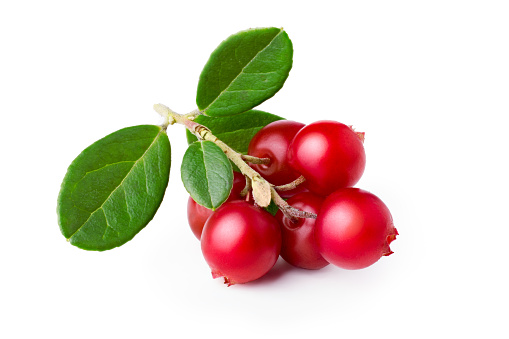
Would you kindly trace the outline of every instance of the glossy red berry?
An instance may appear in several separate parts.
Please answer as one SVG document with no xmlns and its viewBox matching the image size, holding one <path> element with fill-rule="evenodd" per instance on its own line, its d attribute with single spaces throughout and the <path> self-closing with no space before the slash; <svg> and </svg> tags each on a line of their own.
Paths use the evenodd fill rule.
<svg viewBox="0 0 509 339">
<path fill-rule="evenodd" d="M 271 160 L 269 164 L 251 164 L 251 167 L 263 176 L 266 180 L 275 185 L 283 185 L 291 182 L 299 177 L 300 173 L 294 170 L 289 166 L 287 158 L 288 152 L 288 148 L 296 133 L 306 125 L 298 122 L 287 120 L 280 120 L 271 123 L 262 128 L 252 139 L 248 148 L 248 154 L 260 158 L 268 158 Z M 302 190 L 302 188 L 298 188 L 287 192 L 281 192 L 281 196 L 288 197 Z"/>
<path fill-rule="evenodd" d="M 214 212 L 214 211 L 196 203 L 192 197 L 189 197 L 187 207 L 187 214 L 188 222 L 193 233 L 197 239 L 201 238 L 202 231 L 205 224 L 207 220 Z M 242 174 L 238 172 L 234 172 L 234 177 L 232 189 L 228 198 L 225 202 L 242 199 L 239 195 L 245 186 L 246 182 L 245 178 Z"/>
<path fill-rule="evenodd" d="M 354 131 L 351 127 L 335 121 L 318 121 L 304 127 L 296 134 L 289 148 L 288 155 L 288 161 L 292 168 L 303 175 L 306 179 L 306 187 L 311 191 L 322 196 L 326 196 L 340 188 L 353 186 L 361 177 L 365 168 L 366 158 L 362 140 L 359 134 Z"/>
<path fill-rule="evenodd" d="M 281 245 L 281 235 L 280 228 L 275 218 L 267 212 L 244 201 L 233 201 L 224 204 L 207 220 L 201 238 L 201 246 L 204 257 L 211 269 L 213 278 L 223 277 L 226 284 L 230 285 L 238 283 L 245 283 L 259 278 L 269 271 L 277 261 Z"/>
<path fill-rule="evenodd" d="M 284 216 L 282 212 L 278 210 L 276 217 L 281 226 L 282 238 L 281 257 L 289 263 L 297 267 L 308 269 L 321 269 L 329 264 L 321 255 L 318 250 L 314 236 L 314 231 L 315 219 L 305 218 L 298 218 L 295 222 Z M 303 192 L 295 195 L 286 201 L 287 203 L 296 208 L 305 211 L 317 214 L 325 198 L 309 192 Z"/>
<path fill-rule="evenodd" d="M 194 200 L 191 196 L 189 196 L 187 206 L 187 216 L 189 225 L 193 233 L 197 239 L 201 239 L 201 234 L 206 221 L 214 212 L 214 211 L 198 204 Z"/>
<path fill-rule="evenodd" d="M 355 188 L 345 188 L 337 191 L 328 196 L 322 205 L 315 226 L 315 237 L 318 248 L 321 254 L 328 262 L 345 269 L 360 269 L 370 266 L 384 256 L 392 254 L 389 245 L 399 234 L 393 224 L 393 220 L 389 210 L 379 198 L 369 192 Z"/>
</svg>

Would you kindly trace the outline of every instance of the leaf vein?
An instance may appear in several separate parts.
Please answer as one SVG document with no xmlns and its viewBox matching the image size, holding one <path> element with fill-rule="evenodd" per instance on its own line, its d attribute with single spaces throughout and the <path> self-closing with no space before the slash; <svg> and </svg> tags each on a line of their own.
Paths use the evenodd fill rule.
<svg viewBox="0 0 509 339">
<path fill-rule="evenodd" d="M 85 176 L 91 173 L 98 171 L 107 167 L 110 166 L 123 163 L 135 163 L 135 161 L 120 161 L 118 162 L 110 163 L 105 165 L 101 167 L 90 171 L 86 171 L 84 176 L 75 184 L 75 186 L 81 181 L 85 178 Z"/>
<path fill-rule="evenodd" d="M 130 213 L 129 212 L 129 206 L 128 202 L 127 193 L 125 189 L 125 187 L 122 187 L 124 193 L 124 197 L 126 206 L 126 212 L 129 217 L 129 221 L 128 225 L 130 225 L 132 220 L 132 217 Z"/>
<path fill-rule="evenodd" d="M 203 141 L 201 144 L 201 148 L 203 159 L 204 167 L 205 171 L 205 175 L 207 179 L 206 185 L 207 185 L 208 198 L 209 198 L 211 207 L 212 206 L 215 206 L 214 205 L 212 201 L 212 194 L 209 183 L 209 178 L 207 166 L 207 163 L 205 155 L 205 147 Z"/>
<path fill-rule="evenodd" d="M 104 208 L 101 208 L 102 211 L 105 219 L 106 225 L 106 227 L 102 237 L 102 240 L 105 240 L 105 238 L 108 228 L 111 228 L 115 233 L 116 231 L 118 237 L 119 233 L 117 230 L 116 230 L 109 224 L 107 216 L 105 212 Z"/>
<path fill-rule="evenodd" d="M 143 209 L 143 215 L 145 212 L 149 201 L 150 193 L 148 185 L 148 178 L 146 168 L 145 160 L 143 160 L 143 169 L 145 181 L 145 185 L 146 193 Z"/>
<path fill-rule="evenodd" d="M 252 89 L 236 90 L 231 90 L 227 91 L 230 93 L 235 92 L 253 92 L 258 91 L 258 92 L 262 91 L 267 91 L 272 88 L 277 86 L 271 86 L 264 89 Z"/>
</svg>

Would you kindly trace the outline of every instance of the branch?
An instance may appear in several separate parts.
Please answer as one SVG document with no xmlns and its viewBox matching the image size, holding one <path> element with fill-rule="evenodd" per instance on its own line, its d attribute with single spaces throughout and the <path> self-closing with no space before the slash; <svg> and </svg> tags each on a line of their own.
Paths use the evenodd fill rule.
<svg viewBox="0 0 509 339">
<path fill-rule="evenodd" d="M 242 191 L 241 190 L 240 195 L 242 198 L 246 197 L 249 192 L 252 188 L 251 179 L 249 177 L 245 176 L 246 184 Z"/>
<path fill-rule="evenodd" d="M 270 159 L 268 158 L 260 158 L 248 155 L 241 155 L 242 159 L 247 162 L 249 162 L 253 164 L 264 164 L 268 165 L 270 163 Z"/>
<path fill-rule="evenodd" d="M 245 161 L 257 161 L 266 162 L 265 158 L 259 158 L 243 155 L 237 152 L 215 136 L 212 133 L 207 127 L 197 123 L 189 118 L 201 114 L 198 110 L 185 115 L 178 114 L 162 104 L 155 104 L 154 109 L 165 118 L 165 124 L 163 124 L 163 128 L 176 123 L 182 124 L 201 141 L 213 141 L 250 181 L 254 197 L 255 203 L 261 207 L 267 207 L 270 203 L 272 199 L 282 212 L 291 219 L 298 218 L 316 218 L 316 214 L 299 210 L 289 205 L 285 200 L 280 197 L 273 185 L 268 182 L 257 172 L 248 165 Z M 246 190 L 247 186 L 242 192 Z"/>
<path fill-rule="evenodd" d="M 291 220 L 295 220 L 295 218 L 310 218 L 315 219 L 317 218 L 317 214 L 300 210 L 295 208 L 288 204 L 285 200 L 281 198 L 273 187 L 271 189 L 271 194 L 275 204 L 276 204 L 285 216 Z"/>
<path fill-rule="evenodd" d="M 302 176 L 300 176 L 292 182 L 284 185 L 277 186 L 273 187 L 278 191 L 289 191 L 296 188 L 301 184 L 305 182 L 307 180 Z"/>
</svg>

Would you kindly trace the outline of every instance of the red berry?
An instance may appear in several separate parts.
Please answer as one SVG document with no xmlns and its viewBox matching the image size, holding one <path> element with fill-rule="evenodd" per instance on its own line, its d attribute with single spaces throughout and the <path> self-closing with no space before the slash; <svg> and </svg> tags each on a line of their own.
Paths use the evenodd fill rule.
<svg viewBox="0 0 509 339">
<path fill-rule="evenodd" d="M 187 214 L 188 222 L 194 235 L 195 235 L 197 239 L 201 238 L 202 231 L 205 224 L 207 220 L 214 212 L 214 211 L 196 203 L 192 197 L 189 197 L 187 207 Z M 234 172 L 234 177 L 232 189 L 228 198 L 225 202 L 242 199 L 239 195 L 245 186 L 246 182 L 245 178 L 242 174 L 238 172 Z"/>
<path fill-rule="evenodd" d="M 275 216 L 281 226 L 282 238 L 281 256 L 284 260 L 293 265 L 301 268 L 310 269 L 321 269 L 329 264 L 320 254 L 314 238 L 314 231 L 315 219 L 305 218 L 299 218 L 296 223 L 289 219 L 279 210 Z M 288 204 L 298 209 L 309 212 L 318 213 L 323 202 L 324 198 L 309 192 L 303 192 L 295 195 L 287 200 Z"/>
<path fill-rule="evenodd" d="M 389 245 L 399 234 L 393 224 L 393 219 L 386 205 L 376 196 L 366 191 L 355 188 L 345 188 L 337 191 L 328 196 L 321 207 L 315 226 L 315 237 L 319 251 L 328 262 L 345 269 L 360 269 L 370 266 L 384 256 L 392 254 Z"/>
<path fill-rule="evenodd" d="M 340 188 L 353 186 L 362 176 L 365 166 L 366 158 L 362 140 L 359 135 L 348 126 L 334 121 L 319 121 L 303 127 L 295 136 L 289 148 L 288 157 L 289 163 L 294 170 L 302 174 L 306 179 L 306 187 L 311 191 L 322 196 L 326 196 Z"/>
<path fill-rule="evenodd" d="M 213 278 L 224 277 L 225 283 L 229 286 L 236 283 L 245 283 L 259 278 L 269 271 L 277 261 L 281 245 L 281 235 L 280 228 L 274 217 L 267 212 L 244 201 L 233 201 L 224 204 L 207 220 L 201 237 L 201 246 L 204 257 L 211 269 Z"/>
<path fill-rule="evenodd" d="M 214 211 L 198 204 L 194 200 L 191 196 L 189 196 L 187 206 L 187 214 L 188 222 L 193 233 L 197 239 L 201 239 L 201 234 L 206 221 L 214 212 Z"/>
<path fill-rule="evenodd" d="M 248 154 L 260 158 L 268 158 L 271 160 L 269 164 L 250 164 L 250 166 L 263 176 L 266 180 L 275 185 L 281 185 L 289 183 L 298 178 L 301 175 L 290 167 L 287 160 L 288 148 L 292 140 L 299 130 L 306 126 L 298 122 L 287 120 L 280 120 L 271 123 L 262 128 L 252 139 L 248 148 Z M 294 190 L 285 192 L 281 192 L 281 196 L 288 197 L 302 190 L 300 187 Z"/>
</svg>

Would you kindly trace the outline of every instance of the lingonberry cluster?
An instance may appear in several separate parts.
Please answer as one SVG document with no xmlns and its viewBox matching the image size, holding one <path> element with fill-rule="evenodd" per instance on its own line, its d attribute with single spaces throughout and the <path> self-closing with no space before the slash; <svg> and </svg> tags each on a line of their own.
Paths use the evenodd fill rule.
<svg viewBox="0 0 509 339">
<path fill-rule="evenodd" d="M 306 269 L 320 269 L 330 264 L 347 269 L 360 269 L 370 266 L 382 257 L 392 253 L 389 246 L 398 234 L 388 208 L 378 197 L 366 191 L 351 187 L 359 181 L 365 169 L 364 133 L 354 131 L 352 127 L 335 121 L 320 121 L 305 125 L 296 121 L 280 120 L 266 125 L 251 139 L 247 154 L 262 159 L 270 159 L 269 163 L 251 164 L 252 168 L 273 185 L 282 189 L 278 192 L 294 208 L 316 214 L 317 218 L 298 218 L 286 215 L 280 210 L 273 216 L 254 202 L 242 174 L 235 172 L 233 187 L 227 201 L 216 212 L 199 205 L 190 196 L 188 203 L 188 221 L 195 236 L 201 240 L 201 249 L 214 278 L 223 277 L 226 284 L 244 283 L 260 278 L 273 267 L 279 256 L 294 266 Z M 301 183 L 300 185 L 284 185 L 290 182 Z"/>
<path fill-rule="evenodd" d="M 218 45 L 203 68 L 197 87 L 196 98 L 197 108 L 186 114 L 179 114 L 163 104 L 155 104 L 154 109 L 165 119 L 161 125 L 142 125 L 123 128 L 100 139 L 81 152 L 70 165 L 62 183 L 57 205 L 58 220 L 61 232 L 71 244 L 86 250 L 104 251 L 120 246 L 129 241 L 151 221 L 161 204 L 168 185 L 172 159 L 167 127 L 176 124 L 185 126 L 189 146 L 182 159 L 180 170 L 182 182 L 190 196 L 187 211 L 192 232 L 201 242 L 202 252 L 215 277 L 224 277 L 226 284 L 244 283 L 260 278 L 272 268 L 280 256 L 292 265 L 306 269 L 319 269 L 330 264 L 349 269 L 359 269 L 371 265 L 382 256 L 392 254 L 389 245 L 397 235 L 390 212 L 380 199 L 368 192 L 352 187 L 359 181 L 365 169 L 364 133 L 355 132 L 351 127 L 335 121 L 320 121 L 306 125 L 254 108 L 274 96 L 284 84 L 293 65 L 293 45 L 285 30 L 275 27 L 249 29 L 232 35 Z"/>
</svg>

